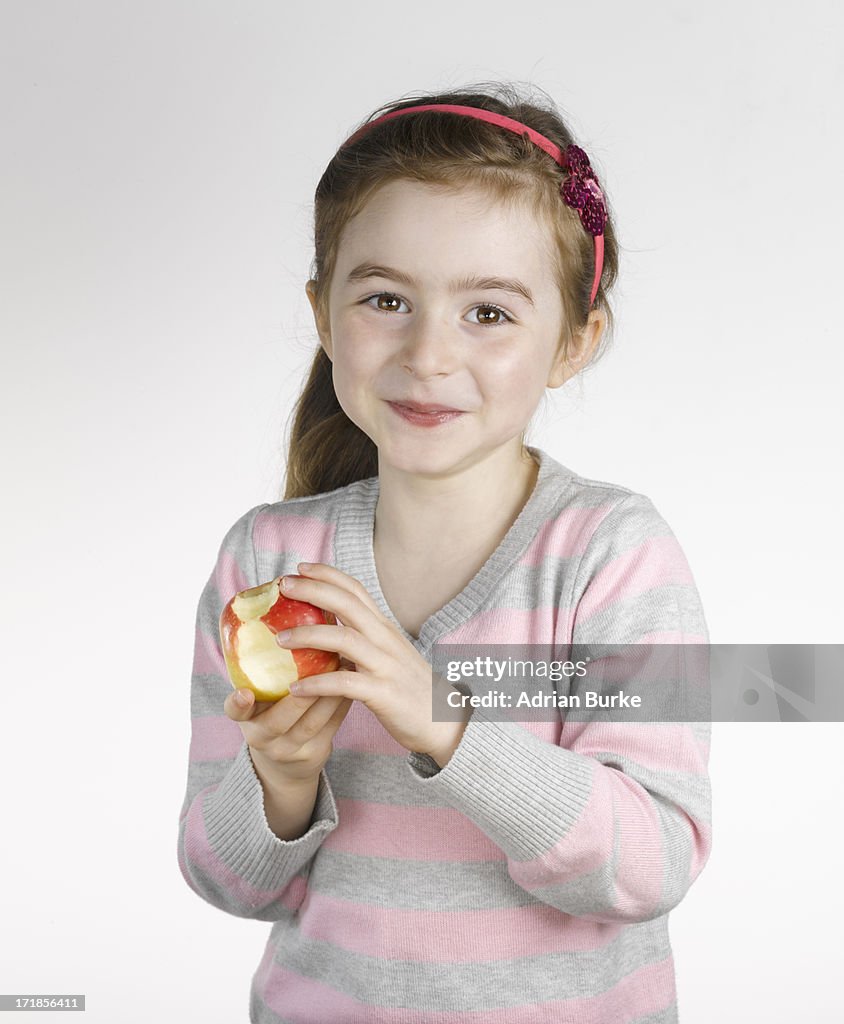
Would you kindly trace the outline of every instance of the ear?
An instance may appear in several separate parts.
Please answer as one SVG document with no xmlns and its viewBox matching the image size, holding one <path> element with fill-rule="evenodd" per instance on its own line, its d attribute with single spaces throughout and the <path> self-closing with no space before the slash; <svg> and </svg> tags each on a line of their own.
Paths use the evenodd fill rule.
<svg viewBox="0 0 844 1024">
<path fill-rule="evenodd" d="M 598 309 L 590 312 L 586 325 L 579 332 L 574 332 L 568 354 L 564 356 L 562 347 L 552 366 L 546 386 L 552 388 L 560 387 L 579 372 L 587 365 L 598 346 L 607 324 L 607 317 L 604 310 Z"/>
<path fill-rule="evenodd" d="M 332 354 L 330 332 L 326 324 L 320 317 L 318 310 L 316 298 L 316 282 L 311 279 L 306 283 L 305 290 L 311 306 L 317 331 L 321 345 L 330 359 L 332 358 Z"/>
</svg>

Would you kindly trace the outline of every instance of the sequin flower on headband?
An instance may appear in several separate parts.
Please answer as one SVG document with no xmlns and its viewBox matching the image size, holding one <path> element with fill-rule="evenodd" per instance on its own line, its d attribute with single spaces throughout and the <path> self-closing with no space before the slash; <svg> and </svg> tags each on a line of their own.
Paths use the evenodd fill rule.
<svg viewBox="0 0 844 1024">
<path fill-rule="evenodd" d="M 602 235 L 607 219 L 605 199 L 585 151 L 576 145 L 569 145 L 564 152 L 569 175 L 561 185 L 560 192 L 565 203 L 571 207 L 577 209 L 584 229 L 593 236 Z"/>
</svg>

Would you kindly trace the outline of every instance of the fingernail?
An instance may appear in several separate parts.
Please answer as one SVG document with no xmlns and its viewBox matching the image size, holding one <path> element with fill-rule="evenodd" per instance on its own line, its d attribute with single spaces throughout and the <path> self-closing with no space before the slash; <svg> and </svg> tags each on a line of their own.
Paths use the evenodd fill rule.
<svg viewBox="0 0 844 1024">
<path fill-rule="evenodd" d="M 298 562 L 298 568 L 304 571 L 309 571 L 312 567 L 312 563 L 306 562 Z"/>
<path fill-rule="evenodd" d="M 277 632 L 276 637 L 276 642 L 281 643 L 285 642 L 290 639 L 291 633 L 291 629 L 286 629 L 281 631 Z"/>
<path fill-rule="evenodd" d="M 286 590 L 290 589 L 294 586 L 296 581 L 287 576 L 283 576 L 281 582 L 281 587 Z"/>
<path fill-rule="evenodd" d="M 238 705 L 245 708 L 250 705 L 250 700 L 245 691 L 241 690 L 238 690 L 235 695 L 235 700 Z"/>
</svg>

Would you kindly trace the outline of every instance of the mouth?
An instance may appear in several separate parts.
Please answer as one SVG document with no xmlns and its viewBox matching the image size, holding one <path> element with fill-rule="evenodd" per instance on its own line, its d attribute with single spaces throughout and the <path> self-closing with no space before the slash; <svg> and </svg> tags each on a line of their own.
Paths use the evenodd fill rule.
<svg viewBox="0 0 844 1024">
<path fill-rule="evenodd" d="M 390 404 L 398 405 L 420 413 L 428 413 L 459 412 L 464 411 L 454 407 L 444 406 L 433 403 L 427 403 L 410 400 L 391 400 Z"/>
<path fill-rule="evenodd" d="M 463 410 L 431 404 L 408 402 L 387 401 L 391 409 L 406 421 L 420 425 L 429 426 L 447 422 L 463 415 Z"/>
</svg>

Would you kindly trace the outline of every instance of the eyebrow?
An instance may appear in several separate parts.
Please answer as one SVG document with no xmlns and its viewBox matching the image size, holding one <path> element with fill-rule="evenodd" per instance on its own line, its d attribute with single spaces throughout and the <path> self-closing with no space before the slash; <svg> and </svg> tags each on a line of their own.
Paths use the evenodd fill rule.
<svg viewBox="0 0 844 1024">
<path fill-rule="evenodd" d="M 450 288 L 452 293 L 473 290 L 500 290 L 521 296 L 533 307 L 535 303 L 532 294 L 526 285 L 517 279 L 488 276 L 466 276 L 452 282 Z M 362 281 L 372 277 L 381 277 L 394 280 L 408 287 L 413 286 L 414 282 L 412 278 L 403 272 L 388 266 L 364 262 L 353 268 L 347 276 L 347 283 Z"/>
</svg>

